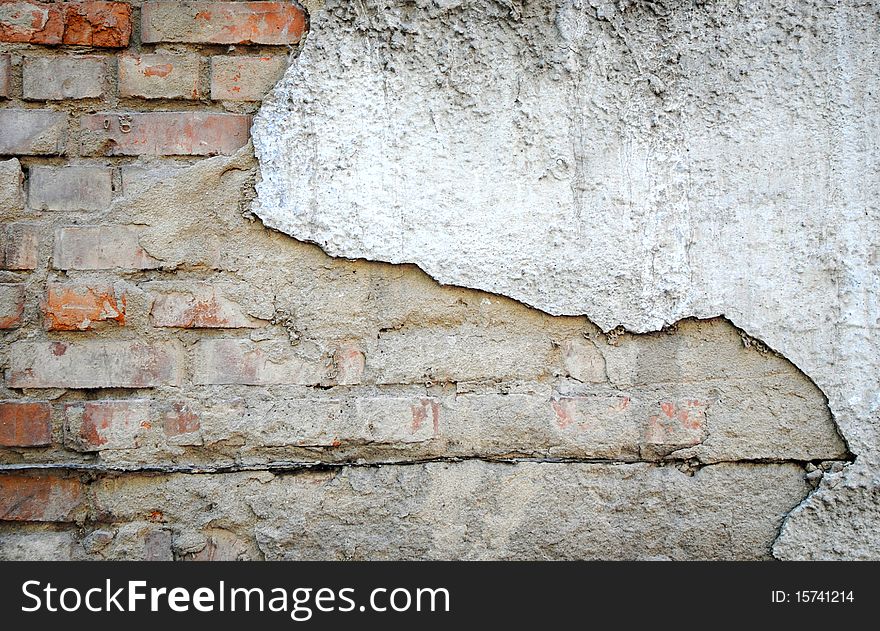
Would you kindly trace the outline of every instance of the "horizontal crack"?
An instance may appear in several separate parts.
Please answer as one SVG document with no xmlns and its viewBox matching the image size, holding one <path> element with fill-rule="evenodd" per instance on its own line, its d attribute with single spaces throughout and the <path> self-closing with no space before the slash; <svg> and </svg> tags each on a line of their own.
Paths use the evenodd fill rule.
<svg viewBox="0 0 880 631">
<path fill-rule="evenodd" d="M 612 466 L 647 464 L 659 467 L 672 466 L 684 466 L 693 471 L 706 467 L 724 464 L 759 465 L 792 464 L 805 467 L 809 464 L 834 463 L 849 464 L 852 460 L 826 459 L 805 460 L 791 459 L 758 459 L 720 460 L 709 462 L 700 462 L 689 459 L 639 460 L 625 460 L 594 458 L 506 457 L 440 457 L 405 460 L 328 462 L 324 461 L 274 461 L 254 464 L 238 463 L 226 465 L 144 465 L 132 466 L 95 463 L 34 463 L 0 464 L 0 472 L 22 472 L 51 470 L 74 471 L 115 474 L 216 474 L 247 472 L 292 472 L 310 470 L 340 470 L 346 468 L 373 468 L 387 466 L 417 466 L 436 463 L 456 463 L 475 461 L 491 464 L 594 464 Z"/>
</svg>

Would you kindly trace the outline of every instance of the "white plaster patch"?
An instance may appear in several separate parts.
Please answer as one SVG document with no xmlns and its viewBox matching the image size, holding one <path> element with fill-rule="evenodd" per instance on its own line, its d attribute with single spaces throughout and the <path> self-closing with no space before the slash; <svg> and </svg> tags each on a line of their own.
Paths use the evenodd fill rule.
<svg viewBox="0 0 880 631">
<path fill-rule="evenodd" d="M 619 4 L 565 0 L 394 0 L 387 2 L 328 0 L 325 11 L 314 15 L 304 51 L 263 106 L 254 124 L 254 143 L 262 174 L 254 210 L 267 225 L 321 246 L 330 255 L 417 264 L 438 281 L 504 294 L 553 314 L 585 314 L 607 331 L 620 324 L 633 331 L 650 331 L 689 316 L 724 315 L 789 358 L 819 385 L 859 462 L 831 479 L 789 518 L 775 552 L 781 557 L 878 555 L 879 507 L 866 499 L 877 493 L 876 467 L 880 454 L 876 417 L 880 407 L 879 258 L 880 246 L 880 83 L 880 6 L 855 0 L 834 4 L 777 0 L 709 3 Z M 853 514 L 845 509 L 849 499 L 866 507 Z"/>
</svg>

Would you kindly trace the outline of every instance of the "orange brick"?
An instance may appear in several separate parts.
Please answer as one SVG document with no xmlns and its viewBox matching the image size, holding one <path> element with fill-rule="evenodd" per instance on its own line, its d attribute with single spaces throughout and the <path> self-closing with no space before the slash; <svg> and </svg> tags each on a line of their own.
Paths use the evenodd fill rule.
<svg viewBox="0 0 880 631">
<path fill-rule="evenodd" d="M 48 3 L 44 2 L 12 0 L 0 0 L 0 42 L 57 45 L 61 44 L 117 48 L 128 46 L 132 29 L 130 4 L 122 2 L 94 1 Z"/>
<path fill-rule="evenodd" d="M 223 113 L 175 112 L 124 113 L 120 112 L 89 115 L 81 117 L 81 127 L 84 131 L 82 141 L 82 153 L 89 155 L 184 155 L 203 156 L 232 154 L 248 142 L 250 130 L 251 116 Z"/>
<path fill-rule="evenodd" d="M 0 521 L 22 521 L 65 522 L 74 521 L 77 515 L 83 507 L 84 495 L 83 486 L 78 480 L 50 475 L 29 476 L 19 475 L 2 475 L 0 479 Z"/>
<path fill-rule="evenodd" d="M 132 29 L 131 14 L 131 5 L 122 2 L 87 1 L 65 3 L 65 27 L 63 43 L 67 45 L 82 45 L 100 47 L 119 48 L 128 46 Z"/>
<path fill-rule="evenodd" d="M 62 43 L 64 32 L 64 17 L 63 4 L 49 4 L 42 2 L 7 0 L 0 0 L 0 42 L 42 44 L 57 45 Z"/>
<path fill-rule="evenodd" d="M 0 446 L 27 447 L 49 445 L 51 441 L 51 409 L 49 404 L 44 402 L 27 402 L 7 401 L 0 403 Z"/>
<path fill-rule="evenodd" d="M 141 30 L 143 43 L 168 42 L 287 45 L 299 42 L 306 28 L 305 14 L 294 3 L 285 1 L 241 2 L 180 2 L 176 1 L 150 1 L 143 4 Z"/>
<path fill-rule="evenodd" d="M 91 330 L 96 325 L 103 322 L 115 322 L 120 325 L 125 325 L 125 316 L 126 300 L 123 292 L 119 296 L 112 286 L 96 286 L 52 283 L 48 285 L 46 301 L 43 306 L 46 328 L 51 331 L 82 331 Z"/>
</svg>

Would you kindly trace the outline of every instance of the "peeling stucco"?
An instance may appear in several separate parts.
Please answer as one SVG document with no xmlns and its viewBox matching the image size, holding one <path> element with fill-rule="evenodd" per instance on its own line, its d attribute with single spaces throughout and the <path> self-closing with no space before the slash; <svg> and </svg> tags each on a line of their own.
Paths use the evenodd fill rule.
<svg viewBox="0 0 880 631">
<path fill-rule="evenodd" d="M 574 0 L 393 0 L 388 2 L 331 0 L 311 14 L 311 29 L 301 54 L 264 104 L 254 125 L 254 146 L 262 170 L 253 211 L 269 226 L 318 245 L 333 256 L 416 264 L 438 281 L 502 294 L 555 315 L 586 315 L 604 330 L 652 331 L 688 317 L 724 316 L 792 361 L 821 388 L 857 462 L 825 477 L 819 489 L 789 515 L 773 551 L 778 558 L 876 558 L 880 554 L 877 410 L 880 405 L 880 350 L 878 342 L 878 222 L 880 191 L 880 75 L 876 72 L 880 26 L 880 5 L 861 1 L 585 2 Z"/>
</svg>

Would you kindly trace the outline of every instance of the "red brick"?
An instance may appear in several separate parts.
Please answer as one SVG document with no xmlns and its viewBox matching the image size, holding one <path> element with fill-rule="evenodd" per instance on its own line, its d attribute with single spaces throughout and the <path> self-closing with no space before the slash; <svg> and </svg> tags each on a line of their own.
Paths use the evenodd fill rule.
<svg viewBox="0 0 880 631">
<path fill-rule="evenodd" d="M 37 342 L 19 341 L 10 345 L 7 384 L 14 388 L 56 388 L 87 389 L 116 387 L 121 388 L 147 388 L 165 385 L 180 385 L 182 376 L 183 358 L 182 348 L 175 342 L 158 342 L 154 343 L 121 341 L 111 342 L 91 340 L 76 343 L 60 342 Z"/>
<path fill-rule="evenodd" d="M 141 247 L 138 241 L 141 231 L 138 226 L 72 226 L 56 229 L 55 244 L 53 255 L 53 265 L 54 269 L 71 270 L 129 269 L 133 270 L 154 269 L 160 267 L 160 262 L 148 255 Z"/>
<path fill-rule="evenodd" d="M 32 270 L 36 268 L 38 256 L 39 230 L 38 226 L 30 224 L 15 223 L 0 227 L 0 269 L 13 270 Z"/>
<path fill-rule="evenodd" d="M 68 126 L 66 113 L 47 110 L 25 109 L 2 109 L 0 113 L 0 128 L 3 132 L 0 136 L 0 155 L 58 155 L 63 153 L 66 145 Z"/>
<path fill-rule="evenodd" d="M 285 45 L 298 43 L 306 28 L 305 14 L 292 2 L 281 1 L 247 2 L 197 2 L 151 1 L 145 3 L 142 9 L 142 39 L 144 43 L 175 42 L 233 44 L 258 44 Z"/>
<path fill-rule="evenodd" d="M 122 2 L 84 1 L 65 3 L 65 27 L 63 43 L 67 45 L 82 45 L 99 47 L 120 48 L 128 46 L 132 30 L 131 5 Z"/>
<path fill-rule="evenodd" d="M 198 86 L 199 82 L 199 56 L 194 54 L 179 54 L 157 53 L 138 55 L 124 55 L 119 58 L 119 90 L 121 96 L 151 99 L 200 99 Z"/>
<path fill-rule="evenodd" d="M 97 98 L 103 94 L 106 77 L 106 66 L 104 58 L 96 56 L 60 56 L 56 57 L 25 58 L 22 67 L 22 90 L 24 100 L 55 100 Z"/>
<path fill-rule="evenodd" d="M 43 402 L 28 402 L 6 401 L 0 403 L 0 446 L 15 447 L 26 447 L 43 446 L 51 444 L 52 435 L 51 426 L 51 409 L 50 404 Z"/>
<path fill-rule="evenodd" d="M 246 315 L 241 306 L 224 296 L 209 284 L 193 284 L 191 291 L 181 292 L 174 291 L 157 294 L 151 310 L 151 317 L 154 325 L 160 327 L 193 328 L 257 328 L 267 323 Z"/>
<path fill-rule="evenodd" d="M 246 101 L 261 101 L 283 75 L 288 65 L 287 56 L 244 57 L 238 56 L 217 56 L 212 58 L 211 69 L 211 98 L 215 100 Z"/>
<path fill-rule="evenodd" d="M 0 284 L 0 330 L 5 330 L 18 328 L 21 326 L 24 312 L 25 300 L 25 284 Z"/>
<path fill-rule="evenodd" d="M 0 42 L 54 45 L 60 44 L 118 48 L 128 46 L 132 29 L 130 4 L 120 2 L 92 1 L 50 3 L 15 0 L 0 0 Z"/>
<path fill-rule="evenodd" d="M 139 446 L 139 438 L 152 428 L 150 420 L 150 402 L 142 400 L 132 401 L 95 401 L 69 404 L 64 407 L 64 422 L 65 444 L 70 447 L 79 451 L 89 452 L 135 448 Z"/>
<path fill-rule="evenodd" d="M 84 155 L 186 155 L 203 156 L 232 154 L 248 142 L 251 119 L 248 115 L 221 113 L 189 112 L 149 112 L 145 113 L 106 113 L 83 116 L 80 122 L 83 132 L 81 149 Z"/>
<path fill-rule="evenodd" d="M 0 54 L 0 98 L 8 98 L 11 96 L 12 82 L 12 68 L 10 55 L 6 54 Z"/>
<path fill-rule="evenodd" d="M 0 42 L 58 45 L 62 43 L 64 32 L 64 4 L 49 4 L 42 2 L 10 0 L 0 0 Z"/>
<path fill-rule="evenodd" d="M 84 487 L 78 480 L 50 475 L 27 476 L 23 475 L 1 475 L 0 480 L 0 521 L 73 522 L 83 508 L 84 498 Z"/>
<path fill-rule="evenodd" d="M 124 292 L 117 293 L 112 286 L 49 283 L 47 291 L 46 300 L 43 306 L 46 328 L 51 331 L 84 331 L 93 329 L 97 324 L 105 322 L 114 322 L 121 326 L 125 324 L 126 299 Z"/>
</svg>

